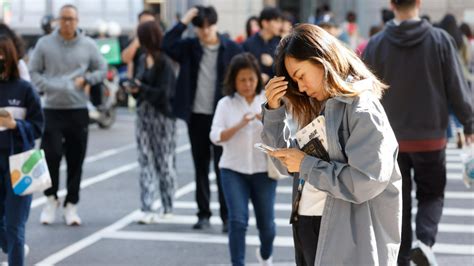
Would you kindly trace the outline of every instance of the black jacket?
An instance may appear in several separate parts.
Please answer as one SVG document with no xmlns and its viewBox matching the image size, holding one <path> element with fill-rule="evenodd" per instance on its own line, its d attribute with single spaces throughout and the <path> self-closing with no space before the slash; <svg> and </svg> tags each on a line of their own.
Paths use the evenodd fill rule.
<svg viewBox="0 0 474 266">
<path fill-rule="evenodd" d="M 280 37 L 274 37 L 267 42 L 265 42 L 261 36 L 259 32 L 250 37 L 242 44 L 243 50 L 249 52 L 254 55 L 257 59 L 259 63 L 262 73 L 267 74 L 271 79 L 275 74 L 275 70 L 274 72 L 273 66 L 266 66 L 262 64 L 261 55 L 265 53 L 268 54 L 274 58 L 276 49 L 281 39 Z"/>
<path fill-rule="evenodd" d="M 140 105 L 144 101 L 148 102 L 164 115 L 169 117 L 173 117 L 172 106 L 175 94 L 176 79 L 171 60 L 165 54 L 160 53 L 159 57 L 151 68 L 147 69 L 146 64 L 146 54 L 143 54 L 138 62 L 137 68 L 136 77 L 141 83 L 139 92 L 133 95 L 137 100 L 137 105 Z"/>
<path fill-rule="evenodd" d="M 181 38 L 181 36 L 188 26 L 180 22 L 165 34 L 163 41 L 162 48 L 169 56 L 180 64 L 180 70 L 176 86 L 175 99 L 173 106 L 174 113 L 179 118 L 188 121 L 192 110 L 197 87 L 197 82 L 200 63 L 203 53 L 202 47 L 198 38 Z M 223 97 L 223 82 L 226 69 L 234 55 L 242 52 L 241 48 L 236 43 L 219 34 L 220 43 L 217 61 L 217 78 L 215 86 L 214 110 L 219 99 Z"/>
<path fill-rule="evenodd" d="M 419 21 L 406 21 L 397 26 L 392 20 L 387 24 L 384 30 L 371 38 L 363 55 L 365 62 L 375 71 L 376 75 L 390 86 L 382 99 L 382 103 L 398 140 L 424 140 L 445 138 L 448 124 L 448 104 L 452 107 L 455 114 L 464 126 L 465 133 L 470 135 L 473 131 L 473 95 L 464 77 L 453 39 L 445 31 L 433 27 L 425 20 Z"/>
</svg>

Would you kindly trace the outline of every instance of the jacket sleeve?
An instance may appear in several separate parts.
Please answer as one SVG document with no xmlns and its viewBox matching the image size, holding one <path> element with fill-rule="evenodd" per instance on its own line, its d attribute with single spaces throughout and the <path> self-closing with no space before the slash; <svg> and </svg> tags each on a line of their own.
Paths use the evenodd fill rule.
<svg viewBox="0 0 474 266">
<path fill-rule="evenodd" d="M 225 119 L 226 106 L 224 104 L 224 100 L 227 98 L 222 98 L 218 103 L 215 111 L 209 136 L 212 143 L 216 145 L 222 145 L 221 140 L 221 132 L 228 128 L 227 127 Z"/>
<path fill-rule="evenodd" d="M 332 197 L 357 204 L 365 202 L 377 196 L 384 191 L 391 179 L 395 167 L 398 150 L 398 145 L 390 125 L 381 105 L 378 101 L 372 101 L 372 107 L 351 106 L 348 125 L 350 134 L 346 142 L 345 151 L 348 159 L 348 163 L 333 161 L 327 162 L 317 158 L 306 155 L 300 167 L 300 176 L 316 188 L 326 192 Z"/>
<path fill-rule="evenodd" d="M 263 116 L 262 120 L 263 124 L 263 130 L 261 134 L 262 142 L 272 147 L 279 148 L 286 148 L 292 145 L 288 142 L 290 133 L 284 121 L 286 118 L 286 109 L 284 105 L 277 109 L 272 110 L 267 108 L 266 103 L 262 105 L 262 110 Z M 286 167 L 277 159 L 270 157 L 279 172 L 284 175 L 290 175 L 288 172 Z"/>
<path fill-rule="evenodd" d="M 100 83 L 106 78 L 107 70 L 107 64 L 105 60 L 99 50 L 97 46 L 91 40 L 91 57 L 88 70 L 88 73 L 85 74 L 85 78 L 87 82 L 91 85 L 95 85 Z"/>
<path fill-rule="evenodd" d="M 163 39 L 162 46 L 163 51 L 174 60 L 180 63 L 190 54 L 188 52 L 191 46 L 191 39 L 189 38 L 181 39 L 182 35 L 187 28 L 185 24 L 178 22 L 171 30 L 166 33 Z"/>
<path fill-rule="evenodd" d="M 44 61 L 45 55 L 44 49 L 48 49 L 44 45 L 41 39 L 37 44 L 30 58 L 29 63 L 29 69 L 31 77 L 32 82 L 41 92 L 45 92 L 57 90 L 62 90 L 66 89 L 73 90 L 75 89 L 74 82 L 70 79 L 65 78 L 61 77 L 53 78 L 49 77 L 45 77 L 44 73 L 45 67 L 46 62 Z"/>
<path fill-rule="evenodd" d="M 474 123 L 473 96 L 472 88 L 468 84 L 463 72 L 461 62 L 457 50 L 454 45 L 454 41 L 449 36 L 445 36 L 450 38 L 444 42 L 446 44 L 442 58 L 443 62 L 442 66 L 445 77 L 445 88 L 449 102 L 456 116 L 463 125 L 465 134 L 473 134 Z"/>
</svg>

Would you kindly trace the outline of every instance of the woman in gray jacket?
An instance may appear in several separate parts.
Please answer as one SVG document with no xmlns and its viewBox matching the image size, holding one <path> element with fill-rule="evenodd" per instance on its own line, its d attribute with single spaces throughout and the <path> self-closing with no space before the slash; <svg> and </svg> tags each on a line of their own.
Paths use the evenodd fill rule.
<svg viewBox="0 0 474 266">
<path fill-rule="evenodd" d="M 293 227 L 296 265 L 396 265 L 401 233 L 401 178 L 397 163 L 398 145 L 384 110 L 379 101 L 385 86 L 373 75 L 355 54 L 319 27 L 303 23 L 282 40 L 277 50 L 276 70 L 278 76 L 270 80 L 266 87 L 267 102 L 263 109 L 264 130 L 261 137 L 266 144 L 276 147 L 276 151 L 270 153 L 279 169 L 294 174 L 293 214 L 291 220 Z M 324 115 L 328 156 L 311 156 L 300 150 L 293 140 L 288 139 L 284 121 L 287 111 L 291 112 L 301 129 L 319 116 Z"/>
</svg>

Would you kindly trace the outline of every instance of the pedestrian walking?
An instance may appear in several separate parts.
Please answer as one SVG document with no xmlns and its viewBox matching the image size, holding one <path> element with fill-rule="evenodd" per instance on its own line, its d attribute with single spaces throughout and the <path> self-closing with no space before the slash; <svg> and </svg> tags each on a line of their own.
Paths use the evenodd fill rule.
<svg viewBox="0 0 474 266">
<path fill-rule="evenodd" d="M 283 39 L 277 49 L 276 70 L 278 76 L 269 81 L 265 89 L 267 103 L 263 109 L 263 142 L 278 149 L 270 153 L 279 169 L 293 174 L 294 181 L 292 218 L 296 265 L 395 265 L 399 248 L 401 229 L 401 176 L 396 162 L 398 147 L 394 134 L 379 100 L 386 85 L 382 84 L 366 67 L 356 54 L 320 27 L 302 23 Z M 326 144 L 328 148 L 321 148 L 318 156 L 309 155 L 301 150 L 289 139 L 291 146 L 287 148 L 285 124 L 285 113 L 290 110 L 300 129 L 323 117 L 325 121 L 319 124 L 325 129 L 318 132 Z"/>
<path fill-rule="evenodd" d="M 421 0 L 390 0 L 396 18 L 386 23 L 383 31 L 371 38 L 362 56 L 366 62 L 390 87 L 382 100 L 383 105 L 396 136 L 400 149 L 398 160 L 403 179 L 403 216 L 402 239 L 398 261 L 398 265 L 410 265 L 410 258 L 418 265 L 435 265 L 436 261 L 431 247 L 436 243 L 436 236 L 443 209 L 446 180 L 446 132 L 448 125 L 449 105 L 464 127 L 465 138 L 468 143 L 473 141 L 473 119 L 472 92 L 467 85 L 453 39 L 444 31 L 433 27 L 428 21 L 419 17 Z M 417 245 L 412 248 L 413 237 L 412 228 L 412 178 L 416 186 L 416 197 L 418 206 L 415 220 Z"/>
<path fill-rule="evenodd" d="M 106 75 L 107 67 L 106 63 L 93 40 L 85 36 L 83 32 L 78 29 L 78 12 L 76 7 L 68 4 L 63 6 L 59 12 L 59 28 L 39 40 L 29 61 L 30 73 L 34 84 L 44 95 L 45 131 L 40 145 L 44 150 L 52 181 L 52 187 L 43 192 L 48 199 L 41 213 L 40 222 L 44 224 L 50 224 L 55 221 L 56 211 L 59 205 L 58 196 L 60 163 L 64 154 L 67 165 L 67 195 L 64 201 L 64 218 L 67 225 L 81 225 L 81 220 L 77 212 L 83 164 L 87 147 L 89 118 L 87 106 L 88 96 L 87 88 L 102 82 Z"/>
<path fill-rule="evenodd" d="M 241 52 L 241 48 L 231 40 L 218 33 L 216 24 L 218 19 L 217 13 L 212 5 L 208 7 L 198 6 L 190 9 L 183 17 L 181 21 L 165 34 L 163 42 L 163 51 L 173 59 L 179 63 L 180 67 L 176 88 L 176 98 L 173 102 L 173 111 L 177 117 L 187 122 L 188 131 L 195 170 L 196 190 L 196 200 L 198 207 L 198 222 L 193 225 L 193 229 L 204 229 L 210 227 L 209 219 L 212 214 L 210 208 L 210 197 L 209 166 L 212 154 L 218 189 L 220 208 L 220 216 L 223 222 L 223 231 L 227 232 L 227 210 L 220 183 L 220 175 L 218 167 L 218 162 L 222 152 L 222 148 L 212 144 L 209 138 L 213 115 L 218 101 L 222 96 L 222 85 L 226 69 L 233 56 Z M 190 21 L 195 26 L 197 37 L 187 38 L 181 38 Z"/>
<path fill-rule="evenodd" d="M 149 21 L 140 25 L 137 30 L 138 39 L 145 52 L 141 57 L 137 65 L 137 78 L 130 87 L 130 91 L 137 100 L 136 137 L 138 152 L 138 159 L 140 166 L 140 189 L 141 209 L 143 213 L 138 222 L 142 224 L 156 223 L 159 217 L 158 212 L 153 205 L 156 199 L 160 196 L 163 217 L 168 217 L 172 215 L 174 193 L 176 185 L 175 152 L 176 146 L 176 121 L 173 115 L 171 104 L 173 100 L 176 80 L 171 60 L 160 50 L 162 38 L 162 32 L 157 21 Z"/>
<path fill-rule="evenodd" d="M 243 50 L 249 52 L 255 56 L 259 61 L 260 66 L 264 83 L 268 81 L 270 77 L 274 76 L 273 66 L 275 50 L 279 42 L 283 24 L 281 11 L 277 8 L 271 7 L 266 7 L 261 12 L 259 17 L 260 31 L 247 39 L 242 45 Z"/>
<path fill-rule="evenodd" d="M 20 134 L 20 130 L 32 135 L 36 139 L 41 137 L 44 119 L 40 104 L 39 96 L 31 84 L 20 78 L 20 72 L 18 66 L 18 58 L 15 46 L 12 40 L 4 35 L 0 35 L 0 244 L 2 251 L 8 255 L 8 265 L 22 266 L 25 265 L 24 258 L 28 252 L 29 248 L 25 244 L 25 232 L 31 204 L 32 200 L 32 195 L 20 196 L 14 193 L 11 180 L 9 166 L 9 156 L 15 154 L 25 151 L 25 147 L 32 147 L 35 143 L 25 143 Z"/>
<path fill-rule="evenodd" d="M 250 199 L 254 209 L 261 246 L 257 250 L 257 257 L 263 265 L 271 265 L 273 248 L 273 241 L 275 237 L 274 206 L 277 181 L 268 177 L 267 170 L 267 160 L 265 154 L 255 149 L 254 145 L 261 142 L 260 136 L 263 126 L 261 120 L 261 106 L 266 100 L 263 91 L 263 83 L 257 60 L 251 53 L 242 53 L 233 58 L 228 68 L 225 80 L 225 96 L 218 103 L 211 127 L 210 138 L 213 143 L 223 147 L 223 153 L 219 163 L 221 174 L 221 184 L 228 209 L 229 237 L 229 247 L 232 265 L 236 266 L 245 265 L 246 235 L 248 224 L 249 214 L 248 205 Z"/>
</svg>

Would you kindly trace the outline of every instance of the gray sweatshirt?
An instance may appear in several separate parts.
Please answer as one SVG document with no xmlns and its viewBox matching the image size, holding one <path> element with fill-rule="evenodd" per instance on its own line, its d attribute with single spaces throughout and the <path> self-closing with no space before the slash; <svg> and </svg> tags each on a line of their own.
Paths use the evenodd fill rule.
<svg viewBox="0 0 474 266">
<path fill-rule="evenodd" d="M 84 91 L 75 87 L 74 79 L 81 76 L 85 78 L 88 84 L 93 85 L 100 83 L 106 77 L 107 65 L 93 40 L 78 31 L 76 36 L 73 40 L 67 41 L 63 39 L 57 30 L 49 35 L 42 37 L 37 43 L 29 62 L 29 66 L 32 82 L 40 91 L 44 92 L 45 97 L 44 106 L 45 109 L 76 109 L 87 108 L 87 102 L 88 98 Z"/>
</svg>

